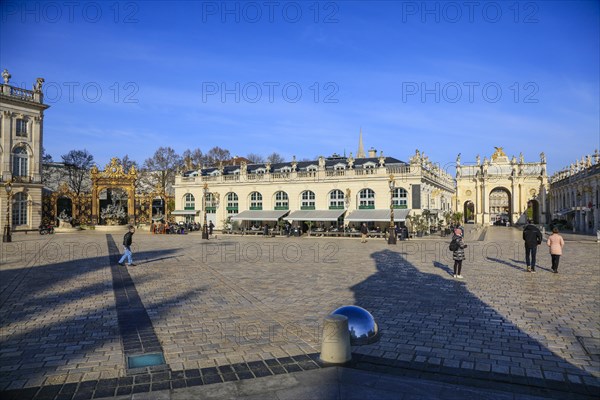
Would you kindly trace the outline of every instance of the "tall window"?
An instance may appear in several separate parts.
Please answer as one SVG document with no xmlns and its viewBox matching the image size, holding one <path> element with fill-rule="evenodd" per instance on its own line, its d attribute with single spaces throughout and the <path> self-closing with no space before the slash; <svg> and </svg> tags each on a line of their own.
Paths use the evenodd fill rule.
<svg viewBox="0 0 600 400">
<path fill-rule="evenodd" d="M 16 122 L 16 136 L 26 137 L 27 135 L 27 121 L 24 119 L 17 119 Z"/>
<path fill-rule="evenodd" d="M 227 205 L 226 210 L 227 208 L 227 214 L 237 214 L 239 209 L 238 202 L 238 197 L 236 193 L 231 192 L 227 194 Z"/>
<path fill-rule="evenodd" d="M 408 192 L 403 188 L 396 188 L 394 191 L 393 198 L 393 202 L 394 208 L 404 209 L 407 208 L 407 204 Z"/>
<path fill-rule="evenodd" d="M 329 197 L 329 209 L 343 209 L 344 207 L 344 192 L 340 190 L 334 190 L 330 192 Z"/>
<path fill-rule="evenodd" d="M 27 214 L 28 209 L 27 194 L 21 192 L 16 194 L 13 199 L 12 212 L 12 225 L 26 225 L 28 218 L 28 212 Z"/>
<path fill-rule="evenodd" d="M 209 214 L 213 214 L 216 213 L 216 202 L 213 193 L 207 193 L 205 203 L 206 212 Z"/>
<path fill-rule="evenodd" d="M 195 210 L 195 198 L 191 193 L 187 193 L 184 197 L 184 210 Z"/>
<path fill-rule="evenodd" d="M 250 195 L 250 210 L 262 210 L 263 205 L 262 200 L 262 194 L 258 192 L 252 192 Z"/>
<path fill-rule="evenodd" d="M 373 190 L 369 189 L 364 189 L 359 192 L 359 209 L 374 209 L 375 207 L 375 193 Z"/>
<path fill-rule="evenodd" d="M 12 174 L 15 176 L 28 176 L 28 157 L 26 149 L 23 147 L 16 147 L 13 152 Z"/>
<path fill-rule="evenodd" d="M 303 191 L 302 194 L 301 209 L 315 210 L 315 193 L 311 191 Z"/>
<path fill-rule="evenodd" d="M 279 191 L 275 193 L 275 210 L 285 210 L 289 209 L 289 199 L 287 193 L 282 191 Z"/>
</svg>

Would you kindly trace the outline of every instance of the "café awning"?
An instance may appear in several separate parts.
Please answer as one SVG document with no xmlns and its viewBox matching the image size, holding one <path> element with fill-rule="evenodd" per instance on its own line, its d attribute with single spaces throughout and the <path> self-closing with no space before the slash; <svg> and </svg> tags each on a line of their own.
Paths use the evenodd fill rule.
<svg viewBox="0 0 600 400">
<path fill-rule="evenodd" d="M 198 216 L 200 212 L 200 210 L 175 210 L 171 212 L 170 211 L 170 215 L 179 216 Z"/>
<path fill-rule="evenodd" d="M 247 210 L 241 212 L 238 214 L 231 216 L 231 220 L 235 221 L 236 220 L 263 221 L 276 221 L 278 220 L 289 212 L 289 210 Z"/>
<path fill-rule="evenodd" d="M 339 210 L 302 210 L 292 211 L 288 216 L 283 219 L 290 221 L 337 221 L 339 218 L 345 211 L 344 209 Z"/>
<path fill-rule="evenodd" d="M 370 210 L 356 210 L 351 213 L 345 217 L 345 222 L 367 222 L 371 221 L 376 222 L 390 222 L 390 209 L 372 209 Z M 408 209 L 394 209 L 394 221 L 400 222 L 404 222 L 410 210 Z"/>
</svg>

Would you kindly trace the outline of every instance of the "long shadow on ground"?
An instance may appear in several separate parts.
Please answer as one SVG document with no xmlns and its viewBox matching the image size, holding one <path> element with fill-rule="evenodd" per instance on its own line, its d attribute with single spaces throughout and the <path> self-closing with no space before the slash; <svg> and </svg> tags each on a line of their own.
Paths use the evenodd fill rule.
<svg viewBox="0 0 600 400">
<path fill-rule="evenodd" d="M 439 373 L 451 376 L 475 377 L 497 382 L 508 382 L 587 395 L 597 395 L 600 380 L 584 370 L 569 363 L 523 331 L 469 291 L 463 281 L 443 278 L 437 275 L 421 272 L 400 254 L 389 250 L 384 250 L 372 254 L 378 272 L 351 288 L 354 292 L 357 305 L 370 311 L 376 319 L 383 334 L 379 343 L 352 348 L 358 357 L 356 362 L 383 366 L 384 369 L 392 366 Z M 439 263 L 438 267 L 450 272 Z"/>
</svg>

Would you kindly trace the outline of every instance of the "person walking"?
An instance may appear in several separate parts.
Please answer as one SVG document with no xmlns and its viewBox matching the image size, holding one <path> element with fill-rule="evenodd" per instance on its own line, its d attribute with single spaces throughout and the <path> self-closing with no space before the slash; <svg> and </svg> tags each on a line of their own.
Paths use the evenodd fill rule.
<svg viewBox="0 0 600 400">
<path fill-rule="evenodd" d="M 461 275 L 462 263 L 465 258 L 465 253 L 464 249 L 468 246 L 464 242 L 463 237 L 463 233 L 461 229 L 455 227 L 451 244 L 451 249 L 453 249 L 454 271 L 454 278 L 463 279 L 463 276 Z"/>
<path fill-rule="evenodd" d="M 132 237 L 135 231 L 135 229 L 132 225 L 128 225 L 128 232 L 125 234 L 123 239 L 124 253 L 118 263 L 121 266 L 134 266 L 137 265 L 133 263 L 132 256 L 131 247 L 132 241 Z M 127 264 L 124 264 L 124 262 L 127 258 Z"/>
<path fill-rule="evenodd" d="M 554 273 L 558 273 L 558 269 L 560 257 L 562 254 L 562 250 L 564 246 L 564 240 L 558 232 L 560 231 L 555 226 L 552 230 L 552 234 L 548 237 L 547 243 L 551 257 L 552 263 L 552 269 Z"/>
<path fill-rule="evenodd" d="M 361 243 L 366 243 L 367 241 L 368 228 L 366 224 L 367 223 L 363 223 L 360 229 L 361 235 Z"/>
<path fill-rule="evenodd" d="M 535 273 L 537 246 L 541 244 L 542 240 L 542 235 L 540 230 L 536 226 L 531 223 L 534 221 L 528 220 L 528 223 L 525 227 L 523 231 L 523 239 L 525 243 L 525 255 L 527 268 L 527 272 Z"/>
<path fill-rule="evenodd" d="M 214 227 L 216 226 L 214 224 L 211 220 L 209 223 L 208 229 L 209 227 L 209 235 L 211 235 L 212 237 Z"/>
</svg>

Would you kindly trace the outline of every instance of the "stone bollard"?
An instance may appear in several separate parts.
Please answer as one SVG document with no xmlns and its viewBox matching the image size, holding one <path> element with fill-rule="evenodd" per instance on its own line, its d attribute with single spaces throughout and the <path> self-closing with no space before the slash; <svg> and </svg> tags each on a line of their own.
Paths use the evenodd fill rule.
<svg viewBox="0 0 600 400">
<path fill-rule="evenodd" d="M 336 364 L 342 364 L 351 360 L 350 335 L 348 325 L 348 317 L 341 315 L 332 315 L 327 316 L 324 321 L 322 339 L 322 344 L 320 358 L 321 362 Z"/>
</svg>

